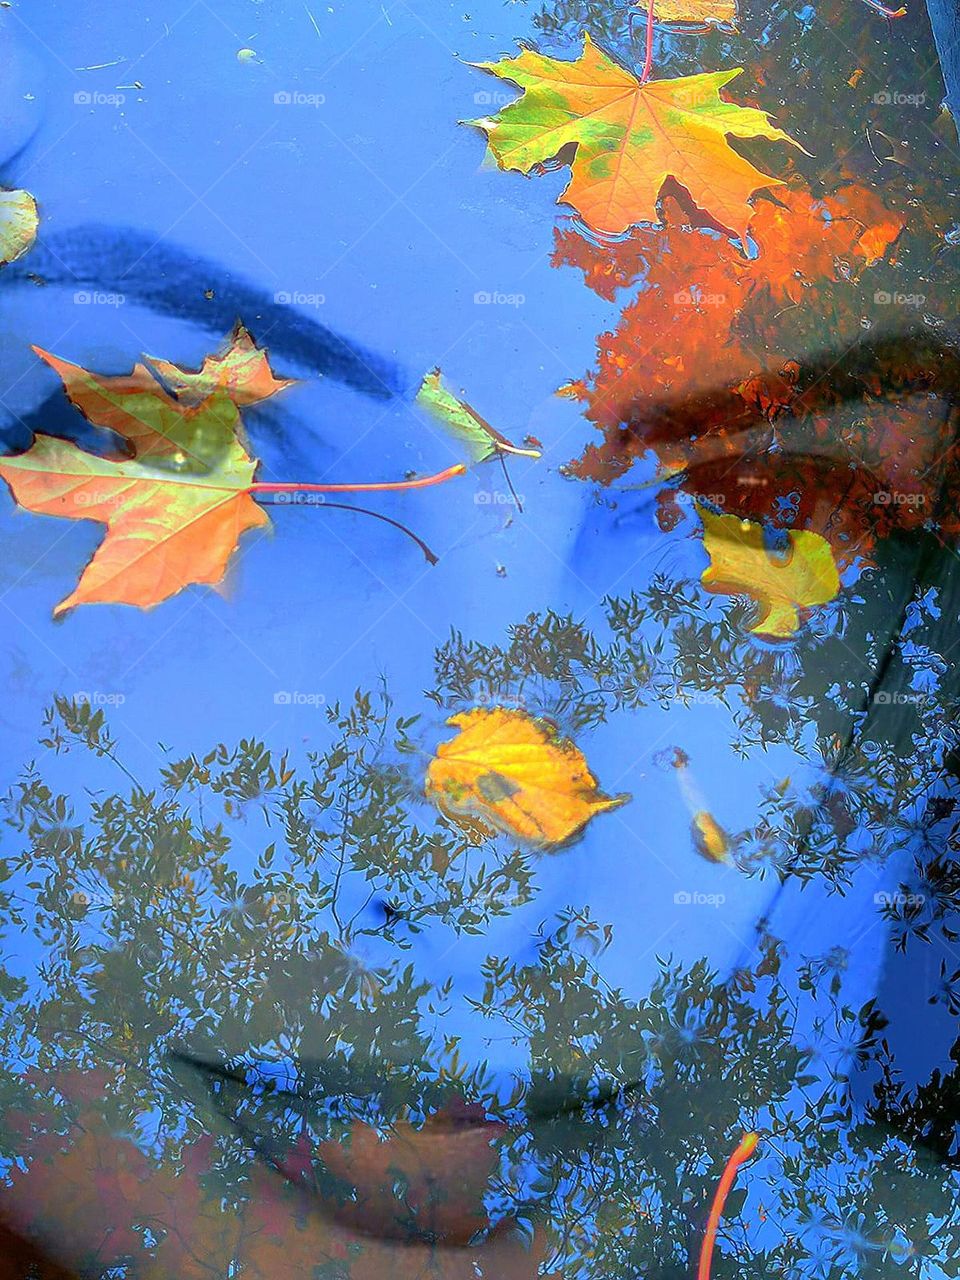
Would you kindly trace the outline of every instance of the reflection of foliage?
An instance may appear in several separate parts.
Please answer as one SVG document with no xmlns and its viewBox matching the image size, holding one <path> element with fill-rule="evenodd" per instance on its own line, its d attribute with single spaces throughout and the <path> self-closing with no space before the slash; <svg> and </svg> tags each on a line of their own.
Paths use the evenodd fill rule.
<svg viewBox="0 0 960 1280">
<path fill-rule="evenodd" d="M 417 1050 L 414 1009 L 422 990 L 394 957 L 430 922 L 474 933 L 533 892 L 526 856 L 489 847 L 481 856 L 454 827 L 440 820 L 432 830 L 420 830 L 407 802 L 408 785 L 394 750 L 412 723 L 390 720 L 389 704 L 361 696 L 350 709 L 329 712 L 336 738 L 327 752 L 312 757 L 305 777 L 254 741 L 174 762 L 165 769 L 163 790 L 91 798 L 85 817 L 32 772 L 8 795 L 8 822 L 27 839 L 26 851 L 9 862 L 8 873 L 28 869 L 37 898 L 32 927 L 50 962 L 49 978 L 80 983 L 91 997 L 98 992 L 109 1005 L 92 1026 L 78 991 L 56 1022 L 122 1061 L 127 1038 L 145 1034 L 154 1061 L 196 1018 L 198 999 L 229 1044 L 268 1045 L 285 1040 L 306 1056 L 338 1058 L 336 1025 L 348 1029 L 351 1038 L 385 1052 L 404 1043 Z M 60 752 L 82 745 L 96 754 L 115 755 L 101 712 L 61 699 L 47 740 Z M 254 854 L 244 818 L 256 803 L 266 822 L 283 830 L 284 853 L 272 842 Z M 394 1024 L 394 1045 L 377 1043 L 378 1010 L 389 1003 Z M 243 882 L 231 863 L 249 858 L 251 878 Z M 157 957 L 179 953 L 177 967 L 157 967 Z"/>
<path fill-rule="evenodd" d="M 474 1010 L 508 1028 L 529 1055 L 530 1082 L 506 1099 L 476 1064 L 461 1064 L 456 1040 L 429 1031 L 451 992 L 439 975 L 421 982 L 412 963 L 415 933 L 429 927 L 477 932 L 536 892 L 535 870 L 522 854 L 438 820 L 424 827 L 405 763 L 416 749 L 416 718 L 397 716 L 386 693 L 329 710 L 331 743 L 302 770 L 253 739 L 168 763 L 160 789 L 104 790 L 102 771 L 124 764 L 101 713 L 60 698 L 43 737 L 55 753 L 82 751 L 89 798 L 81 809 L 31 768 L 7 797 L 7 822 L 25 844 L 8 862 L 4 917 L 31 927 L 42 952 L 36 989 L 8 980 L 4 1054 L 33 1064 L 3 1083 L 7 1154 L 36 1157 L 0 1197 L 25 1231 L 62 1218 L 76 1258 L 90 1246 L 90 1224 L 110 1222 L 116 1256 L 155 1255 L 156 1274 L 205 1275 L 199 1258 L 244 1259 L 251 1275 L 292 1275 L 293 1260 L 327 1261 L 321 1275 L 365 1277 L 377 1246 L 346 1248 L 335 1224 L 295 1228 L 300 1194 L 342 1195 L 343 1162 L 332 1147 L 352 1124 L 403 1125 L 448 1107 L 451 1090 L 464 1092 L 512 1126 L 498 1136 L 499 1164 L 486 1199 L 491 1222 L 510 1212 L 549 1224 L 550 1250 L 516 1254 L 516 1276 L 527 1276 L 538 1255 L 557 1276 L 689 1275 L 722 1164 L 746 1128 L 770 1135 L 729 1201 L 714 1275 L 798 1271 L 838 1280 L 855 1259 L 877 1278 L 895 1255 L 910 1276 L 950 1238 L 949 1170 L 933 1169 L 889 1130 L 852 1124 L 843 1063 L 875 1046 L 879 1012 L 839 1005 L 841 956 L 810 963 L 797 988 L 782 971 L 784 951 L 767 936 L 758 963 L 725 983 L 702 961 L 687 969 L 665 960 L 648 994 L 637 1002 L 603 980 L 599 967 L 613 933 L 586 908 L 561 912 L 526 961 L 488 956 Z M 500 650 L 452 640 L 439 655 L 438 703 L 516 697 L 586 726 L 612 710 L 664 696 L 684 643 L 680 623 L 700 602 L 662 587 L 650 596 L 608 602 L 608 643 L 568 619 L 530 617 Z M 211 1076 L 209 1096 L 224 1122 L 209 1132 L 209 1114 L 168 1051 L 184 1044 L 201 1060 L 211 1036 L 241 1065 Z M 299 1064 L 294 1086 L 242 1065 L 250 1056 Z M 650 670 L 639 680 L 635 648 L 650 617 L 661 639 L 649 651 Z M 774 791 L 765 821 L 786 840 L 787 799 Z M 735 650 L 745 639 L 709 609 L 702 619 Z M 801 680 L 782 654 L 767 649 L 770 678 Z M 890 754 L 886 785 L 906 787 L 910 761 Z M 804 716 L 780 721 L 773 737 L 800 738 Z M 761 734 L 762 714 L 740 701 L 741 725 Z M 251 1144 L 293 1182 L 247 1159 Z M 419 1185 L 397 1157 L 403 1187 Z"/>
<path fill-rule="evenodd" d="M 941 655 L 951 644 L 958 604 L 952 557 L 932 537 L 887 539 L 878 553 L 879 562 L 845 598 L 843 612 L 819 613 L 788 646 L 758 643 L 747 633 L 748 607 L 715 600 L 694 584 L 657 575 L 641 591 L 606 601 L 606 626 L 594 632 L 569 617 L 532 615 L 510 629 L 507 644 L 484 645 L 455 636 L 438 651 L 438 686 L 432 695 L 443 708 L 497 701 L 524 706 L 530 713 L 550 715 L 571 732 L 603 722 L 616 711 L 678 707 L 708 697 L 729 708 L 734 732 L 731 747 L 746 760 L 783 743 L 812 763 L 823 781 L 813 791 L 773 785 L 760 800 L 757 824 L 737 839 L 741 867 L 788 866 L 792 875 L 830 878 L 840 887 L 866 855 L 880 863 L 902 849 L 914 853 L 916 878 L 926 886 L 926 910 L 904 920 L 908 931 L 956 912 L 956 876 L 933 855 L 950 835 L 956 782 L 954 710 L 957 693 Z"/>
</svg>

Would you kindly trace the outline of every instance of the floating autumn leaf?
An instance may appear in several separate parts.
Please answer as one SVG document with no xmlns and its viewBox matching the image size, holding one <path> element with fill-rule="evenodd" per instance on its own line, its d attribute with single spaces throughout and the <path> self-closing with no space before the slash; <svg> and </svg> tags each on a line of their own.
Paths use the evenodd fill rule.
<svg viewBox="0 0 960 1280">
<path fill-rule="evenodd" d="M 0 459 L 0 471 L 20 506 L 37 513 L 100 521 L 107 526 L 107 535 L 84 570 L 76 589 L 54 608 L 54 617 L 81 603 L 125 603 L 147 608 L 163 601 L 191 583 L 219 584 L 243 531 L 269 525 L 268 516 L 248 492 L 256 466 L 227 424 L 222 401 L 235 409 L 226 396 L 212 397 L 208 408 L 199 407 L 212 443 L 219 436 L 217 465 L 206 472 L 177 473 L 135 460 L 117 462 L 84 452 L 68 442 L 39 434 L 26 454 Z"/>
<path fill-rule="evenodd" d="M 730 843 L 728 835 L 711 814 L 706 810 L 699 810 L 692 816 L 691 831 L 695 847 L 700 854 L 709 861 L 720 863 L 730 863 Z"/>
<path fill-rule="evenodd" d="M 454 395 L 443 383 L 440 369 L 436 368 L 425 376 L 414 402 L 427 411 L 455 438 L 467 446 L 473 462 L 482 462 L 500 453 L 540 458 L 540 450 L 515 446 L 487 422 L 468 404 Z"/>
<path fill-rule="evenodd" d="M 39 219 L 36 201 L 30 193 L 22 190 L 2 190 L 0 194 L 0 266 L 4 266 L 20 257 L 31 248 L 35 240 Z"/>
<path fill-rule="evenodd" d="M 757 190 L 779 184 L 780 180 L 762 172 L 732 149 L 728 138 L 765 138 L 803 148 L 759 110 L 722 101 L 720 91 L 741 72 L 741 68 L 643 83 L 606 55 L 585 35 L 581 58 L 571 62 L 555 60 L 525 48 L 517 58 L 475 65 L 522 87 L 524 95 L 495 116 L 470 122 L 485 131 L 499 167 L 528 173 L 539 163 L 556 159 L 564 148 L 575 143 L 571 181 L 559 199 L 573 206 L 595 231 L 618 236 L 637 223 L 657 223 L 657 201 L 669 177 L 681 185 L 695 202 L 732 234 L 744 237 L 751 210 L 748 199 Z"/>
<path fill-rule="evenodd" d="M 262 401 L 295 384 L 295 379 L 279 379 L 272 373 L 266 351 L 258 347 L 246 328 L 239 319 L 218 352 L 206 357 L 199 370 L 192 371 L 157 357 L 145 357 L 152 369 L 179 399 L 188 403 L 198 403 L 213 391 L 223 389 L 228 391 L 235 404 L 242 407 Z"/>
<path fill-rule="evenodd" d="M 595 814 L 618 807 L 631 797 L 625 795 L 610 797 L 602 794 L 582 752 L 548 722 L 515 709 L 477 708 L 451 717 L 447 723 L 460 729 L 456 737 L 439 745 L 427 772 L 426 793 L 443 812 L 454 818 L 459 815 L 486 820 L 500 830 L 541 846 L 558 845 L 578 833 Z"/>
<path fill-rule="evenodd" d="M 677 780 L 681 796 L 691 816 L 691 834 L 696 851 L 709 861 L 726 864 L 732 864 L 730 838 L 706 807 L 704 798 L 691 770 L 689 758 L 681 748 L 674 747 L 657 754 L 656 761 L 673 771 Z"/>
<path fill-rule="evenodd" d="M 764 546 L 762 525 L 731 515 L 715 515 L 698 502 L 697 509 L 704 526 L 704 546 L 712 561 L 702 575 L 701 582 L 711 592 L 749 596 L 761 606 L 759 616 L 750 629 L 753 633 L 778 637 L 790 637 L 799 627 L 799 611 L 831 601 L 840 589 L 838 572 L 829 543 L 818 534 L 803 530 L 790 530 L 787 536 L 789 549 L 783 557 L 775 556 Z"/>
<path fill-rule="evenodd" d="M 684 23 L 735 25 L 738 16 L 736 0 L 654 0 L 654 16 L 659 22 Z M 638 0 L 637 8 L 643 11 L 647 8 L 643 0 Z"/>
<path fill-rule="evenodd" d="M 20 506 L 37 513 L 97 521 L 107 526 L 107 534 L 84 571 L 77 587 L 53 610 L 56 617 L 79 603 L 123 603 L 149 608 L 192 584 L 219 584 L 242 532 L 271 523 L 254 495 L 305 490 L 328 493 L 404 490 L 433 486 L 464 472 L 460 464 L 431 476 L 400 481 L 339 484 L 253 482 L 258 462 L 248 453 L 234 396 L 237 388 L 219 389 L 196 404 L 184 404 L 167 394 L 141 364 L 125 377 L 103 378 L 35 347 L 36 352 L 62 376 L 69 398 L 94 425 L 110 429 L 124 438 L 133 456 L 118 459 L 85 452 L 71 443 L 40 434 L 26 453 L 0 459 L 0 472 Z M 436 560 L 429 548 L 400 523 L 362 508 L 348 508 L 386 521 L 410 536 L 432 562 Z"/>
</svg>

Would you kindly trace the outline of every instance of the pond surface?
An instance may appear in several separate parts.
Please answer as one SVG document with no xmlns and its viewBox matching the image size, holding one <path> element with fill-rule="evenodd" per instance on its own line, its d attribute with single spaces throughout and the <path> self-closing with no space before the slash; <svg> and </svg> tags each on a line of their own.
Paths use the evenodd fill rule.
<svg viewBox="0 0 960 1280">
<path fill-rule="evenodd" d="M 958 877 L 956 320 L 960 154 L 925 7 L 892 18 L 860 0 L 796 6 L 742 3 L 735 22 L 657 8 L 646 62 L 646 14 L 623 4 L 417 1 L 152 5 L 91 3 L 1 12 L 3 183 L 37 198 L 39 234 L 0 276 L 0 592 L 4 629 L 0 1158 L 0 1230 L 16 1276 L 34 1251 L 78 1277 L 443 1276 L 942 1278 L 959 1274 L 960 881 Z M 645 82 L 633 115 L 598 102 L 628 76 Z M 723 86 L 669 80 L 740 68 Z M 523 56 L 496 76 L 474 66 Z"/>
</svg>

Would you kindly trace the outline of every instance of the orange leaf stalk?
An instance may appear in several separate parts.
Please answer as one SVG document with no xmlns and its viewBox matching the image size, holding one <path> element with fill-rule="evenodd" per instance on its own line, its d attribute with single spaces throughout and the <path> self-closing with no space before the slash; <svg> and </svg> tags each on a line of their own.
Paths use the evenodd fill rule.
<svg viewBox="0 0 960 1280">
<path fill-rule="evenodd" d="M 648 0 L 646 23 L 645 59 L 640 79 L 640 85 L 647 83 L 652 70 L 653 50 L 654 6 L 654 0 Z"/>
<path fill-rule="evenodd" d="M 732 1188 L 739 1167 L 751 1157 L 759 1141 L 758 1134 L 748 1133 L 742 1140 L 728 1160 L 714 1195 L 701 1248 L 697 1280 L 710 1280 L 711 1263 L 716 1234 L 727 1196 Z"/>
<path fill-rule="evenodd" d="M 288 483 L 255 482 L 245 491 L 253 495 L 289 492 L 318 492 L 327 493 L 388 491 L 409 490 L 428 487 L 442 483 L 466 472 L 466 467 L 462 464 L 456 464 L 434 475 L 402 481 L 340 484 Z"/>
</svg>

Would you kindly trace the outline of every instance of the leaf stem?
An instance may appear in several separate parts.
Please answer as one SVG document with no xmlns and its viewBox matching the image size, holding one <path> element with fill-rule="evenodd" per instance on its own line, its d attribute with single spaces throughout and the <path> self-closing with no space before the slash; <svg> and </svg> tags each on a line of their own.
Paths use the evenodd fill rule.
<svg viewBox="0 0 960 1280">
<path fill-rule="evenodd" d="M 896 10 L 894 10 L 875 0 L 865 0 L 868 6 L 889 19 L 895 19 L 905 16 L 907 12 L 906 8 L 902 6 Z"/>
<path fill-rule="evenodd" d="M 640 79 L 640 85 L 646 84 L 652 71 L 653 53 L 654 7 L 655 0 L 648 0 L 646 23 L 645 59 Z"/>
<path fill-rule="evenodd" d="M 428 487 L 442 483 L 466 472 L 466 467 L 462 464 L 456 464 L 442 471 L 429 476 L 403 481 L 344 484 L 287 483 L 255 482 L 248 487 L 247 492 L 255 496 L 261 494 L 300 492 L 318 492 L 325 493 L 391 491 L 409 490 Z"/>
<path fill-rule="evenodd" d="M 539 459 L 543 456 L 541 450 L 530 448 L 522 448 L 501 440 L 496 440 L 498 452 Z"/>
<path fill-rule="evenodd" d="M 432 565 L 438 563 L 438 557 L 427 544 L 406 526 L 399 522 L 378 512 L 372 511 L 366 508 L 340 503 L 332 503 L 328 502 L 323 504 L 325 509 L 338 509 L 366 515 L 388 524 L 405 534 L 409 538 L 421 549 L 426 560 Z"/>
<path fill-rule="evenodd" d="M 710 1280 L 713 1248 L 717 1230 L 727 1197 L 736 1177 L 739 1166 L 751 1157 L 758 1143 L 758 1134 L 748 1133 L 742 1140 L 728 1160 L 718 1184 L 709 1213 L 707 1225 L 702 1244 L 697 1275 L 697 1280 Z"/>
</svg>

